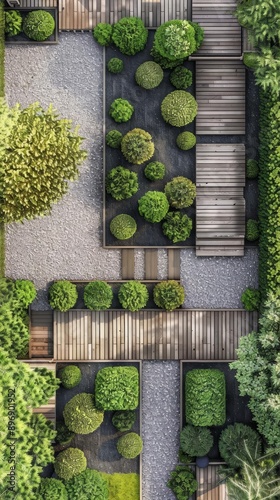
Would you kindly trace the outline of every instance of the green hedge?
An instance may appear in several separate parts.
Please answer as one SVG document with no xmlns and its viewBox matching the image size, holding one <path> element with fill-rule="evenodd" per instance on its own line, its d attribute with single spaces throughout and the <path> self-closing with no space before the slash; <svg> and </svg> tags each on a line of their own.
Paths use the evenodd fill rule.
<svg viewBox="0 0 280 500">
<path fill-rule="evenodd" d="M 186 422 L 194 425 L 203 427 L 210 426 L 215 426 L 224 425 L 226 418 L 226 395 L 225 376 L 219 369 L 195 369 L 188 372 L 185 379 L 185 402 Z"/>
<path fill-rule="evenodd" d="M 113 367 L 107 367 L 100 370 L 98 372 L 95 379 L 95 396 L 96 406 L 104 410 L 133 410 L 137 408 L 139 401 L 139 374 L 137 368 L 132 366 L 117 366 Z"/>
<path fill-rule="evenodd" d="M 5 24 L 4 5 L 4 1 L 0 0 L 0 98 L 4 97 L 5 79 L 5 69 L 4 65 L 5 53 Z M 5 272 L 5 229 L 4 224 L 0 223 L 0 277 L 4 276 Z"/>
</svg>

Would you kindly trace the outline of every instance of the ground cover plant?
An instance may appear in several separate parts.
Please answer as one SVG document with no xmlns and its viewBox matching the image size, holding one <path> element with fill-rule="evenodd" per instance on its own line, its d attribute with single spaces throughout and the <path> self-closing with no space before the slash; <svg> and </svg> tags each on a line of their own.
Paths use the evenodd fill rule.
<svg viewBox="0 0 280 500">
<path fill-rule="evenodd" d="M 136 419 L 136 415 L 135 411 L 131 410 L 128 410 L 124 411 L 116 411 L 113 416 L 112 421 L 112 422 L 115 428 L 122 432 L 123 432 L 131 430 Z"/>
<path fill-rule="evenodd" d="M 75 433 L 69 430 L 65 423 L 57 420 L 56 425 L 56 433 L 57 431 L 56 438 L 56 443 L 63 445 L 69 445 L 73 439 L 75 435 Z"/>
<path fill-rule="evenodd" d="M 95 381 L 95 400 L 97 408 L 104 410 L 133 410 L 137 408 L 139 403 L 139 374 L 137 369 L 132 366 L 117 366 L 115 367 L 108 367 L 98 371 Z"/>
<path fill-rule="evenodd" d="M 139 474 L 131 473 L 121 474 L 123 473 L 107 474 L 102 473 L 104 477 L 108 483 L 109 487 L 109 500 L 123 500 L 124 498 L 127 500 L 139 500 L 140 481 Z"/>
</svg>

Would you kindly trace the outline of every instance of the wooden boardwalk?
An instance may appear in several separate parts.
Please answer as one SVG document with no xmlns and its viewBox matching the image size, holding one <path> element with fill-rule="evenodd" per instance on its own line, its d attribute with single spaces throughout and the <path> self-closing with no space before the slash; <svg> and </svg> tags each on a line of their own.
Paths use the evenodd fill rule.
<svg viewBox="0 0 280 500">
<path fill-rule="evenodd" d="M 44 416 L 55 423 L 56 417 L 56 395 L 52 396 L 46 405 L 43 405 L 38 408 L 33 409 L 33 413 L 40 413 L 44 414 Z M 29 365 L 32 369 L 37 368 L 46 368 L 52 370 L 56 373 L 56 363 L 54 362 L 48 362 L 36 361 L 38 362 L 31 361 L 33 362 L 28 362 Z"/>
<path fill-rule="evenodd" d="M 225 483 L 220 484 L 220 479 L 218 473 L 219 466 L 215 465 L 209 465 L 206 469 L 196 467 L 196 479 L 198 483 L 198 489 L 196 493 L 196 500 L 228 500 L 228 496 L 226 487 Z"/>
<path fill-rule="evenodd" d="M 48 358 L 53 356 L 53 311 L 31 311 L 31 332 L 29 346 L 29 358 Z"/>
</svg>

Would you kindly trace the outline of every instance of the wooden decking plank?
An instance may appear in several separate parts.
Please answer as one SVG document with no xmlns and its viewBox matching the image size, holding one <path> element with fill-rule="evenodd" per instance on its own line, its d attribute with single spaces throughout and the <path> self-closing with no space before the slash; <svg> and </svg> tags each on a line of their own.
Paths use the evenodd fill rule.
<svg viewBox="0 0 280 500">
<path fill-rule="evenodd" d="M 145 273 L 145 279 L 157 279 L 158 269 L 158 250 L 156 249 L 145 249 L 144 251 Z"/>
</svg>

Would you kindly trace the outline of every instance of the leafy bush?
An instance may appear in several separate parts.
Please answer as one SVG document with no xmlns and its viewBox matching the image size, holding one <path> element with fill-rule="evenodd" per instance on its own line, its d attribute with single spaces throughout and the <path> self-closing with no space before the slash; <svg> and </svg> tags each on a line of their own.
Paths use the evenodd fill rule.
<svg viewBox="0 0 280 500">
<path fill-rule="evenodd" d="M 120 240 L 125 240 L 131 238 L 135 233 L 137 229 L 137 225 L 135 219 L 127 214 L 119 214 L 113 218 L 110 224 L 110 231 L 114 237 Z"/>
<path fill-rule="evenodd" d="M 33 282 L 29 280 L 15 280 L 14 285 L 14 291 L 15 299 L 20 305 L 20 307 L 24 308 L 28 308 L 28 307 L 35 299 L 37 294 L 36 289 Z"/>
<path fill-rule="evenodd" d="M 2 0 L 0 3 L 0 97 L 4 98 L 4 91 L 5 83 L 4 79 L 5 67 L 5 60 L 4 62 L 5 56 L 5 20 L 4 3 Z M 4 128 L 7 133 L 7 127 L 4 127 Z"/>
<path fill-rule="evenodd" d="M 219 447 L 220 455 L 228 465 L 230 467 L 234 469 L 241 467 L 243 459 L 246 463 L 251 453 L 256 460 L 261 454 L 261 442 L 259 434 L 249 426 L 241 423 L 235 423 L 234 425 L 230 425 L 223 430 L 220 436 L 219 443 Z"/>
<path fill-rule="evenodd" d="M 24 19 L 23 24 L 23 30 L 26 36 L 33 40 L 38 41 L 43 41 L 49 38 L 52 34 L 55 28 L 55 22 L 53 16 L 49 12 L 41 10 L 33 11 L 28 13 Z"/>
<path fill-rule="evenodd" d="M 185 379 L 185 400 L 186 422 L 194 425 L 203 427 L 210 426 L 215 426 L 224 425 L 226 418 L 226 391 L 224 374 L 219 369 L 195 369 L 188 372 Z"/>
<path fill-rule="evenodd" d="M 107 68 L 111 73 L 118 74 L 122 72 L 124 68 L 124 63 L 121 59 L 114 57 L 109 60 L 107 64 Z"/>
<path fill-rule="evenodd" d="M 138 85 L 146 89 L 151 89 L 155 88 L 159 86 L 163 79 L 164 74 L 162 69 L 160 65 L 152 61 L 148 61 L 141 64 L 137 69 L 135 75 L 135 79 Z"/>
<path fill-rule="evenodd" d="M 147 42 L 148 35 L 148 31 L 145 27 L 143 22 L 140 18 L 134 17 L 124 17 L 117 22 L 113 27 L 113 32 L 112 39 L 115 44 L 123 54 L 129 55 L 133 55 L 144 49 Z"/>
<path fill-rule="evenodd" d="M 113 298 L 113 292 L 111 287 L 107 282 L 103 281 L 96 280 L 89 283 L 85 286 L 83 298 L 85 304 L 88 309 L 95 310 L 105 310 L 111 307 L 112 302 Z"/>
<path fill-rule="evenodd" d="M 116 130 L 111 130 L 106 134 L 106 138 L 105 138 L 107 146 L 114 148 L 120 148 L 123 136 L 122 133 Z"/>
<path fill-rule="evenodd" d="M 152 141 L 152 137 L 149 133 L 144 130 L 137 128 L 135 128 L 124 135 L 121 145 L 121 150 L 127 161 L 131 163 L 139 165 L 150 159 L 154 153 L 154 144 Z"/>
<path fill-rule="evenodd" d="M 182 451 L 192 457 L 201 457 L 207 455 L 210 450 L 213 446 L 213 437 L 209 429 L 202 427 L 195 427 L 191 425 L 186 425 L 183 429 L 180 434 L 180 444 Z"/>
<path fill-rule="evenodd" d="M 127 309 L 131 311 L 137 311 L 145 307 L 148 301 L 149 297 L 147 286 L 138 281 L 134 280 L 133 281 L 129 281 L 121 285 L 118 293 L 118 297 L 119 301 L 124 309 Z"/>
<path fill-rule="evenodd" d="M 166 184 L 165 189 L 165 193 L 169 202 L 171 206 L 178 209 L 185 208 L 191 206 L 193 202 L 196 195 L 196 187 L 194 183 L 190 179 L 180 176 L 174 178 Z"/>
<path fill-rule="evenodd" d="M 42 478 L 41 480 L 39 492 L 39 500 L 68 500 L 67 492 L 65 486 L 62 481 L 54 478 Z"/>
<path fill-rule="evenodd" d="M 168 94 L 163 100 L 161 106 L 161 111 L 163 119 L 168 123 L 173 126 L 180 127 L 187 125 L 193 121 L 197 114 L 197 103 L 194 97 L 189 93 L 185 91 L 181 90 L 177 90 Z"/>
<path fill-rule="evenodd" d="M 80 382 L 82 378 L 82 374 L 80 368 L 77 366 L 70 364 L 72 365 L 68 365 L 61 370 L 58 375 L 64 388 L 69 389 L 71 389 L 77 386 Z"/>
<path fill-rule="evenodd" d="M 76 476 L 85 470 L 87 465 L 87 460 L 84 454 L 80 449 L 76 448 L 69 447 L 69 448 L 63 451 L 58 454 L 55 460 L 54 467 L 56 474 L 61 478 L 67 481 L 73 477 Z"/>
<path fill-rule="evenodd" d="M 252 219 L 248 219 L 246 222 L 245 238 L 249 241 L 256 241 L 259 237 L 259 224 L 257 220 Z"/>
<path fill-rule="evenodd" d="M 145 170 L 144 168 L 144 173 L 147 179 L 152 180 L 150 181 L 160 180 L 164 178 L 166 171 L 165 166 L 162 162 L 155 161 L 146 165 Z"/>
<path fill-rule="evenodd" d="M 28 352 L 29 338 L 28 316 L 25 313 L 25 317 L 22 316 L 22 310 L 13 310 L 13 303 L 11 303 L 11 308 L 7 305 L 3 305 L 0 309 L 0 343 L 1 347 L 7 351 L 11 357 L 17 357 L 24 354 L 26 352 Z"/>
<path fill-rule="evenodd" d="M 138 206 L 139 214 L 144 217 L 146 221 L 154 223 L 159 222 L 165 217 L 167 213 L 169 208 L 169 204 L 166 196 L 164 193 L 157 191 L 149 191 L 138 200 Z"/>
<path fill-rule="evenodd" d="M 185 20 L 173 20 L 166 22 L 157 28 L 154 39 L 154 45 L 156 50 L 164 57 L 173 61 L 179 59 L 186 58 L 196 50 L 195 31 L 189 22 Z"/>
<path fill-rule="evenodd" d="M 256 160 L 250 159 L 246 161 L 246 176 L 248 179 L 252 179 L 257 178 L 259 170 L 258 163 Z"/>
<path fill-rule="evenodd" d="M 168 238 L 174 243 L 185 241 L 190 235 L 192 228 L 192 219 L 185 214 L 177 211 L 175 212 L 169 212 L 166 216 L 162 226 L 164 235 Z"/>
<path fill-rule="evenodd" d="M 138 190 L 139 186 L 138 181 L 138 174 L 128 169 L 120 166 L 114 168 L 107 174 L 105 184 L 107 193 L 117 200 L 127 199 L 133 196 Z"/>
<path fill-rule="evenodd" d="M 183 66 L 178 66 L 171 72 L 170 77 L 170 81 L 173 86 L 178 89 L 183 90 L 191 86 L 192 84 L 192 72 Z"/>
<path fill-rule="evenodd" d="M 137 368 L 132 366 L 117 366 L 100 369 L 98 372 L 95 379 L 95 392 L 96 404 L 98 408 L 102 408 L 104 410 L 133 410 L 137 408 L 139 401 L 139 374 Z"/>
<path fill-rule="evenodd" d="M 166 280 L 168 281 L 163 281 L 159 283 L 154 287 L 153 294 L 153 298 L 156 305 L 161 308 L 171 311 L 179 307 L 183 304 L 185 297 L 184 287 L 177 282 L 173 280 Z"/>
<path fill-rule="evenodd" d="M 202 43 L 204 39 L 204 30 L 198 23 L 190 21 L 188 21 L 190 25 L 194 28 L 195 34 L 196 51 L 198 50 Z"/>
<path fill-rule="evenodd" d="M 19 11 L 17 10 L 12 10 L 10 11 L 6 11 L 5 14 L 5 33 L 9 36 L 14 36 L 20 33 L 22 29 L 22 17 Z"/>
<path fill-rule="evenodd" d="M 250 311 L 259 310 L 260 304 L 260 294 L 259 290 L 252 288 L 248 287 L 242 294 L 241 297 L 241 301 L 244 307 L 247 311 Z"/>
<path fill-rule="evenodd" d="M 11 305 L 13 301 L 15 288 L 14 281 L 8 278 L 0 278 L 0 306 L 7 305 Z"/>
<path fill-rule="evenodd" d="M 189 498 L 198 488 L 198 484 L 193 473 L 189 467 L 177 465 L 175 469 L 171 472 L 169 481 L 167 482 L 167 486 L 171 489 L 178 500 L 185 500 Z"/>
<path fill-rule="evenodd" d="M 110 107 L 109 112 L 110 116 L 117 122 L 120 123 L 126 122 L 131 119 L 132 116 L 134 111 L 134 107 L 130 104 L 128 100 L 120 98 L 116 98 L 113 102 Z"/>
<path fill-rule="evenodd" d="M 119 431 L 124 432 L 131 430 L 134 424 L 136 419 L 136 415 L 135 411 L 129 410 L 125 411 L 116 411 L 113 416 L 112 420 L 113 426 L 119 430 Z"/>
<path fill-rule="evenodd" d="M 104 415 L 103 411 L 97 408 L 94 404 L 94 399 L 92 394 L 86 393 L 80 393 L 75 396 L 66 404 L 64 408 L 63 415 L 65 423 L 69 430 L 77 434 L 88 434 L 94 432 L 98 428 L 99 428 L 103 421 Z"/>
<path fill-rule="evenodd" d="M 78 475 L 76 475 L 69 480 L 65 482 L 66 488 L 68 495 L 69 499 L 74 500 L 109 500 L 109 493 L 108 484 L 101 473 L 96 470 L 92 469 L 86 469 Z"/>
<path fill-rule="evenodd" d="M 175 60 L 171 60 L 167 58 L 162 56 L 156 49 L 154 43 L 151 51 L 150 54 L 153 58 L 155 62 L 159 64 L 162 68 L 163 69 L 172 69 L 178 66 L 183 64 L 185 60 L 185 58 Z"/>
<path fill-rule="evenodd" d="M 257 62 L 258 54 L 254 52 L 247 52 L 249 53 L 244 53 L 243 57 L 243 61 L 244 65 L 250 69 L 255 69 L 257 65 Z"/>
<path fill-rule="evenodd" d="M 76 303 L 78 298 L 78 294 L 76 285 L 66 280 L 59 280 L 51 285 L 49 292 L 49 301 L 50 305 L 53 309 L 57 309 L 64 312 L 74 307 Z"/>
<path fill-rule="evenodd" d="M 137 457 L 142 451 L 143 447 L 143 442 L 141 438 L 138 434 L 132 432 L 120 437 L 117 443 L 117 449 L 120 454 L 121 455 L 125 458 L 129 459 L 133 459 Z"/>
<path fill-rule="evenodd" d="M 56 425 L 56 433 L 57 431 L 56 438 L 56 442 L 62 445 L 68 445 L 73 439 L 75 435 L 75 433 L 69 430 L 64 422 L 57 422 Z"/>
<path fill-rule="evenodd" d="M 93 30 L 93 36 L 97 43 L 98 43 L 102 46 L 109 46 L 112 40 L 112 34 L 113 30 L 112 26 L 108 23 L 98 23 L 94 29 Z"/>
<path fill-rule="evenodd" d="M 103 473 L 103 477 L 105 478 L 108 483 L 109 487 L 109 500 L 139 500 L 140 483 L 140 479 L 139 474 L 131 473 L 119 473 L 109 474 Z"/>
<path fill-rule="evenodd" d="M 188 150 L 195 146 L 196 142 L 196 137 L 193 133 L 186 131 L 181 133 L 177 136 L 176 143 L 179 148 L 183 150 Z"/>
</svg>

